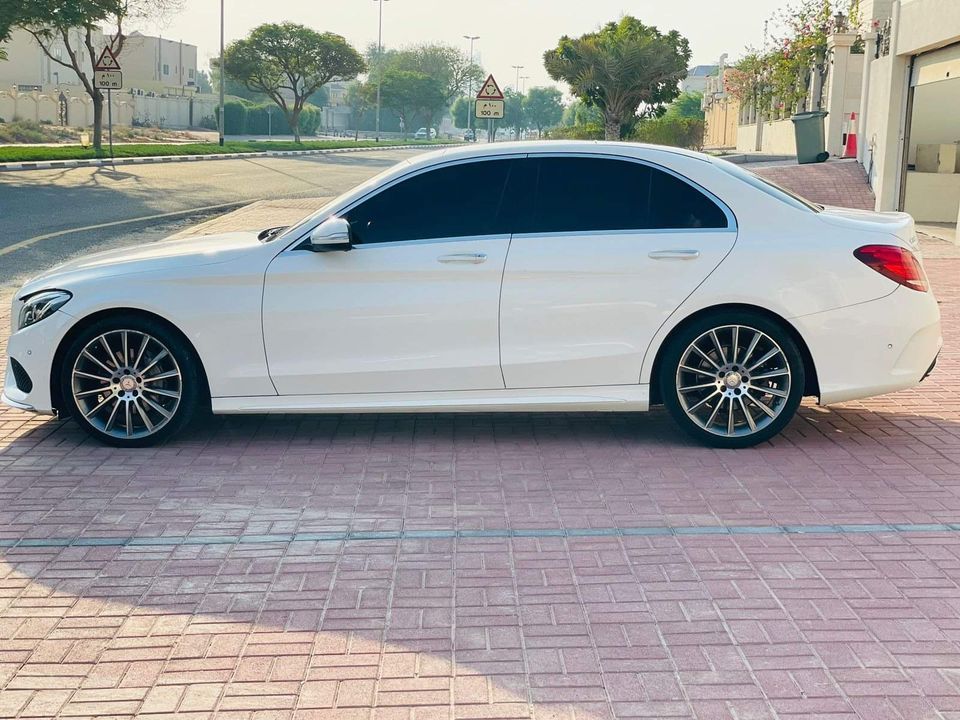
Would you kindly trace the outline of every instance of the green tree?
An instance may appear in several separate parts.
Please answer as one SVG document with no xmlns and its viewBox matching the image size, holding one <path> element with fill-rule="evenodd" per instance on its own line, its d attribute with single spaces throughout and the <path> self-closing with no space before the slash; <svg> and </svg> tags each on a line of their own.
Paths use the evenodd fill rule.
<svg viewBox="0 0 960 720">
<path fill-rule="evenodd" d="M 297 142 L 301 142 L 299 118 L 305 104 L 322 86 L 335 79 L 346 80 L 355 78 L 366 69 L 363 57 L 342 37 L 332 33 L 319 33 L 302 25 L 286 22 L 279 24 L 263 24 L 253 30 L 247 38 L 230 43 L 224 54 L 224 68 L 226 75 L 240 81 L 251 91 L 265 94 L 280 107 Z"/>
<path fill-rule="evenodd" d="M 678 83 L 685 76 L 691 54 L 688 41 L 675 30 L 662 35 L 656 27 L 645 25 L 634 17 L 626 16 L 619 21 L 607 24 L 598 31 L 577 38 L 561 37 L 557 47 L 544 53 L 545 68 L 553 79 L 566 82 L 575 96 L 603 111 L 605 136 L 609 140 L 618 140 L 634 126 L 640 105 L 659 106 L 672 101 L 679 94 Z"/>
<path fill-rule="evenodd" d="M 509 88 L 504 91 L 504 118 L 499 124 L 505 128 L 514 128 L 516 139 L 520 140 L 523 130 L 526 126 L 524 107 L 525 96 L 514 90 Z"/>
<path fill-rule="evenodd" d="M 474 110 L 473 99 L 464 96 L 457 99 L 454 103 L 451 109 L 451 113 L 454 124 L 457 128 L 467 128 L 473 125 L 474 119 L 469 119 Z"/>
<path fill-rule="evenodd" d="M 364 115 L 371 107 L 375 106 L 376 98 L 376 86 L 368 82 L 364 83 L 358 81 L 351 84 L 348 88 L 346 93 L 345 100 L 351 111 L 351 121 L 354 127 L 355 135 L 355 139 L 359 139 L 360 125 Z"/>
<path fill-rule="evenodd" d="M 382 105 L 396 112 L 402 121 L 405 136 L 418 117 L 424 117 L 429 129 L 436 106 L 442 104 L 445 90 L 437 79 L 422 73 L 396 69 L 390 69 L 385 72 L 382 79 L 381 96 Z"/>
<path fill-rule="evenodd" d="M 524 101 L 524 111 L 528 124 L 537 129 L 538 137 L 542 137 L 543 130 L 558 125 L 562 120 L 564 111 L 562 100 L 562 94 L 558 89 L 550 87 L 535 87 L 530 89 Z"/>
<path fill-rule="evenodd" d="M 196 75 L 196 84 L 198 92 L 202 94 L 213 94 L 213 87 L 211 82 L 210 75 L 207 71 L 199 70 Z"/>
<path fill-rule="evenodd" d="M 121 55 L 126 39 L 124 28 L 131 21 L 142 22 L 164 17 L 176 11 L 181 5 L 181 0 L 18 0 L 14 3 L 2 0 L 5 22 L 9 28 L 20 28 L 29 32 L 52 63 L 72 70 L 93 102 L 93 147 L 99 153 L 102 148 L 102 135 L 105 93 L 94 86 L 93 73 L 89 70 L 96 62 L 103 49 L 95 42 L 105 30 L 108 44 L 116 55 Z M 7 15 L 7 5 L 16 6 L 15 14 Z M 66 57 L 61 56 L 60 47 L 65 51 Z"/>
<path fill-rule="evenodd" d="M 681 118 L 704 119 L 705 114 L 702 108 L 703 93 L 696 91 L 687 91 L 682 93 L 666 108 L 665 117 L 674 118 Z"/>
<path fill-rule="evenodd" d="M 599 108 L 590 105 L 578 99 L 575 99 L 564 109 L 561 124 L 568 127 L 579 126 L 594 125 L 601 126 L 603 123 L 603 113 Z"/>
</svg>

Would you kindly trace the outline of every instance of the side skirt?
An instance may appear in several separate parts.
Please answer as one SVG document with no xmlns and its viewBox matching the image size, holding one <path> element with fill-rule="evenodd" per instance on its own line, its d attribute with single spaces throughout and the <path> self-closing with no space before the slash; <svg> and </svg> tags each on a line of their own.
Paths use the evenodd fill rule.
<svg viewBox="0 0 960 720">
<path fill-rule="evenodd" d="M 212 398 L 212 411 L 217 414 L 323 413 L 490 412 L 561 412 L 578 411 L 601 412 L 635 412 L 649 410 L 649 385 L 616 386 L 476 391 L 366 394 L 349 394 Z"/>
</svg>

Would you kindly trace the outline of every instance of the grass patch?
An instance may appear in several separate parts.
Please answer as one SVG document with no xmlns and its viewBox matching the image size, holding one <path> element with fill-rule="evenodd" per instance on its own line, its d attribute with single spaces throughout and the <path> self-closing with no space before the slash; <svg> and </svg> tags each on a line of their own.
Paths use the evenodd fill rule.
<svg viewBox="0 0 960 720">
<path fill-rule="evenodd" d="M 394 145 L 428 146 L 450 141 L 409 141 L 405 143 L 385 140 L 379 143 L 372 141 L 330 141 L 306 141 L 299 144 L 292 141 L 228 141 L 222 148 L 216 143 L 159 144 L 153 143 L 114 145 L 114 156 L 118 158 L 131 157 L 174 156 L 228 153 L 242 154 L 269 151 L 363 148 Z M 110 156 L 105 143 L 103 153 L 98 156 L 92 149 L 73 144 L 53 147 L 17 146 L 0 147 L 0 162 L 16 162 L 90 159 Z"/>
</svg>

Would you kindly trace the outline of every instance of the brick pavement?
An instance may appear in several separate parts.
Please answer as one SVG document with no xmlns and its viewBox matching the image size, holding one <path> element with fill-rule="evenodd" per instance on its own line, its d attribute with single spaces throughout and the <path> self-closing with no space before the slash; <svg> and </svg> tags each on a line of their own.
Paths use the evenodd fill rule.
<svg viewBox="0 0 960 720">
<path fill-rule="evenodd" d="M 120 451 L 97 446 L 71 425 L 0 410 L 0 717 L 364 718 L 731 718 L 960 718 L 960 304 L 960 251 L 930 242 L 929 272 L 942 302 L 947 343 L 937 372 L 917 390 L 829 409 L 806 405 L 782 437 L 751 451 L 720 451 L 696 447 L 679 435 L 662 411 L 640 416 L 569 414 L 264 417 L 208 418 L 175 443 L 153 450 Z"/>
<path fill-rule="evenodd" d="M 745 167 L 815 202 L 861 209 L 873 210 L 875 206 L 875 197 L 869 185 L 863 168 L 854 160 L 833 160 L 826 163 L 799 165 L 794 163 L 755 168 Z"/>
</svg>

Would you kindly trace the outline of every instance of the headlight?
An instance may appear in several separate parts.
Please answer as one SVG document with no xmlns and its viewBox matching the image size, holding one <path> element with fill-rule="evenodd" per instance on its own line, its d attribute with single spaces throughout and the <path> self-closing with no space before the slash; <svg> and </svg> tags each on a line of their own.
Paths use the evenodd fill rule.
<svg viewBox="0 0 960 720">
<path fill-rule="evenodd" d="M 72 298 L 72 294 L 66 291 L 58 290 L 40 292 L 27 297 L 19 313 L 18 331 L 42 320 L 58 310 Z"/>
</svg>

